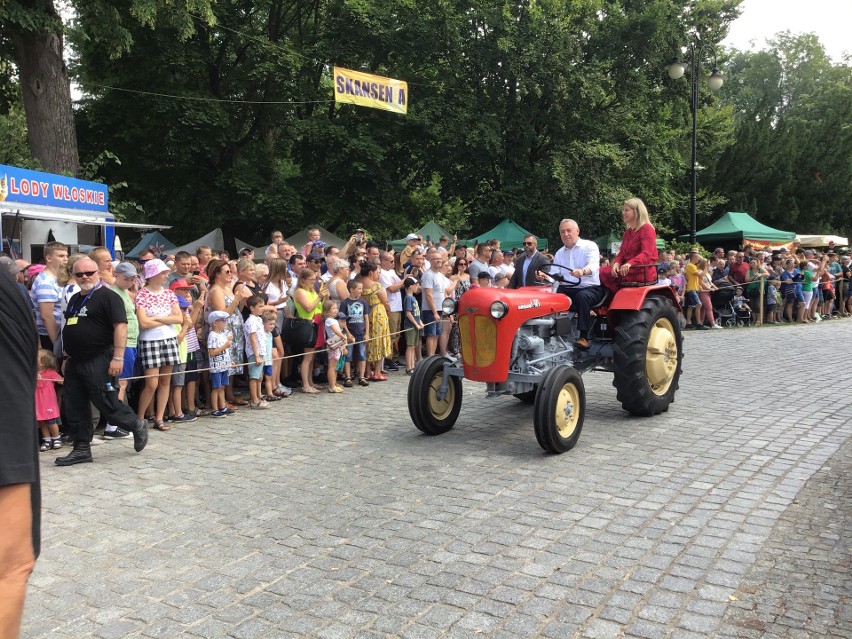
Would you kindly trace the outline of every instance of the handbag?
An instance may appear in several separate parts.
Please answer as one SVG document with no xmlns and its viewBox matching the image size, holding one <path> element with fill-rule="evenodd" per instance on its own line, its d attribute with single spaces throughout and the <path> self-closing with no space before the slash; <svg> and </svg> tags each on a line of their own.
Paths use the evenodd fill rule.
<svg viewBox="0 0 852 639">
<path fill-rule="evenodd" d="M 296 348 L 313 348 L 316 344 L 318 332 L 316 324 L 311 320 L 293 317 L 287 317 L 283 319 L 282 334 L 286 345 Z"/>
<path fill-rule="evenodd" d="M 326 339 L 326 347 L 331 350 L 341 348 L 347 343 L 346 340 L 336 335 Z"/>
</svg>

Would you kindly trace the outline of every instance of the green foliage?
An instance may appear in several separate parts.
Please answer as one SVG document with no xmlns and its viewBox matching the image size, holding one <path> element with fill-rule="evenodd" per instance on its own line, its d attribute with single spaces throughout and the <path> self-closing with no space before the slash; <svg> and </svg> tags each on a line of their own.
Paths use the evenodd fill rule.
<svg viewBox="0 0 852 639">
<path fill-rule="evenodd" d="M 726 85 L 726 100 L 734 109 L 736 121 L 735 142 L 720 158 L 713 180 L 713 189 L 729 194 L 730 210 L 746 210 L 767 224 L 802 233 L 849 232 L 852 226 L 845 202 L 852 187 L 852 164 L 849 160 L 852 143 L 852 70 L 848 63 L 832 65 L 818 40 L 811 34 L 793 35 L 788 32 L 780 34 L 771 42 L 766 52 L 733 52 L 728 77 L 734 81 Z"/>
</svg>

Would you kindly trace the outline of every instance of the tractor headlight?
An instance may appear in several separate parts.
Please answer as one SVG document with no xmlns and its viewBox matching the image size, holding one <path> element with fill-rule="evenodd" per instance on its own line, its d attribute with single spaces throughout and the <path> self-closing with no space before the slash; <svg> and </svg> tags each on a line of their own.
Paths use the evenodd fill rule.
<svg viewBox="0 0 852 639">
<path fill-rule="evenodd" d="M 491 316 L 496 319 L 500 319 L 505 316 L 508 311 L 508 307 L 504 302 L 500 301 L 496 301 L 491 304 L 490 311 Z"/>
<path fill-rule="evenodd" d="M 456 301 L 451 298 L 445 298 L 442 303 L 442 312 L 445 316 L 452 315 L 456 313 Z"/>
</svg>

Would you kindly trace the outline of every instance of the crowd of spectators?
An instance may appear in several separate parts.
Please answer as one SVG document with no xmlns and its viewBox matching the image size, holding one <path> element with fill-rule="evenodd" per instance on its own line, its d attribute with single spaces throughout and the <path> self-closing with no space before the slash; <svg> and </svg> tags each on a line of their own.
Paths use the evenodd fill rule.
<svg viewBox="0 0 852 639">
<path fill-rule="evenodd" d="M 445 297 L 459 298 L 469 288 L 515 286 L 533 274 L 514 273 L 519 251 L 502 250 L 497 239 L 469 247 L 443 236 L 434 245 L 415 234 L 408 235 L 402 252 L 369 240 L 361 228 L 341 248 L 325 244 L 318 229 L 313 229 L 305 246 L 291 246 L 277 230 L 263 255 L 256 258 L 252 249 L 244 249 L 236 259 L 209 246 L 198 246 L 194 254 L 155 255 L 153 250 L 142 251 L 138 260 L 114 261 L 106 247 L 70 256 L 65 245 L 53 241 L 44 247 L 44 265 L 1 257 L 2 266 L 15 276 L 19 290 L 32 312 L 41 347 L 39 382 L 56 419 L 41 422 L 43 451 L 61 448 L 62 399 L 53 406 L 47 387 L 61 389 L 63 360 L 62 333 L 69 301 L 80 289 L 73 266 L 83 259 L 98 271 L 84 276 L 116 292 L 127 315 L 127 343 L 116 390 L 119 400 L 132 404 L 137 416 L 162 431 L 200 417 L 224 418 L 240 410 L 264 410 L 296 391 L 313 396 L 325 391 L 336 394 L 388 380 L 388 373 L 404 370 L 409 375 L 423 355 L 458 353 L 461 344 L 456 323 L 440 311 Z M 683 328 L 702 330 L 747 323 L 814 322 L 852 314 L 849 296 L 850 256 L 833 250 L 755 251 L 748 247 L 742 251 L 715 250 L 708 259 L 696 249 L 687 255 L 659 252 L 658 282 L 674 288 L 683 308 Z M 129 437 L 130 432 L 104 422 L 104 439 Z M 529 237 L 532 252 L 536 238 Z"/>
<path fill-rule="evenodd" d="M 126 346 L 114 389 L 118 400 L 131 405 L 137 416 L 160 431 L 203 417 L 224 418 L 240 410 L 263 410 L 297 391 L 312 396 L 324 391 L 335 394 L 388 380 L 388 373 L 404 370 L 410 375 L 423 354 L 458 352 L 459 340 L 451 319 L 441 314 L 443 298 L 459 296 L 471 287 L 506 286 L 513 271 L 513 251 L 502 252 L 497 240 L 479 245 L 476 253 L 444 236 L 434 245 L 411 233 L 401 253 L 368 240 L 364 231 L 359 229 L 343 247 L 325 245 L 318 230 L 312 230 L 305 246 L 293 247 L 277 232 L 259 260 L 251 249 L 242 250 L 236 259 L 209 246 L 198 246 L 193 254 L 183 251 L 173 255 L 155 254 L 154 248 L 142 251 L 138 260 L 114 261 L 106 247 L 96 247 L 87 254 L 70 254 L 66 245 L 54 241 L 43 246 L 44 264 L 31 264 L 1 256 L 2 267 L 14 276 L 19 290 L 32 314 L 40 345 L 38 402 L 44 405 L 40 422 L 42 452 L 62 448 L 62 414 L 69 403 L 62 395 L 62 371 L 68 360 L 63 348 L 63 332 L 72 298 L 75 324 L 93 287 L 111 289 L 123 305 L 127 321 Z M 126 429 L 102 421 L 103 440 L 130 437 Z"/>
<path fill-rule="evenodd" d="M 659 282 L 674 287 L 684 309 L 684 328 L 702 330 L 735 326 L 800 322 L 809 323 L 852 316 L 852 302 L 849 297 L 849 282 L 852 275 L 852 259 L 848 253 L 841 253 L 832 247 L 824 250 L 795 248 L 791 250 L 785 247 L 769 251 L 760 251 L 748 246 L 741 251 L 716 248 L 708 258 L 695 249 L 687 255 L 661 252 L 658 270 Z"/>
</svg>

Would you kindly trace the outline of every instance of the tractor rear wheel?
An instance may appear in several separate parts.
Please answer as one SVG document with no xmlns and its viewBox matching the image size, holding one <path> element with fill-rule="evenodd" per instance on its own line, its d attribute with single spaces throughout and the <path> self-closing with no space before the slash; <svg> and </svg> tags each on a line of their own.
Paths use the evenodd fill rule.
<svg viewBox="0 0 852 639">
<path fill-rule="evenodd" d="M 537 441 L 544 450 L 555 454 L 563 453 L 573 448 L 579 438 L 583 424 L 585 409 L 585 393 L 583 381 L 576 369 L 560 364 L 548 371 L 541 383 L 536 396 L 534 411 L 534 428 Z"/>
<path fill-rule="evenodd" d="M 613 342 L 613 384 L 617 391 L 617 397 L 626 411 L 638 416 L 652 416 L 668 410 L 669 405 L 673 402 L 682 370 L 682 335 L 675 308 L 667 299 L 661 296 L 649 296 L 639 311 L 621 313 Z"/>
<path fill-rule="evenodd" d="M 411 419 L 420 431 L 428 435 L 438 435 L 449 431 L 454 425 L 460 412 L 462 400 L 462 385 L 461 378 L 449 375 L 447 393 L 443 398 L 439 399 L 438 394 L 443 378 L 444 364 L 449 361 L 444 357 L 436 355 L 427 358 L 417 365 L 408 385 L 408 406 Z"/>
</svg>

